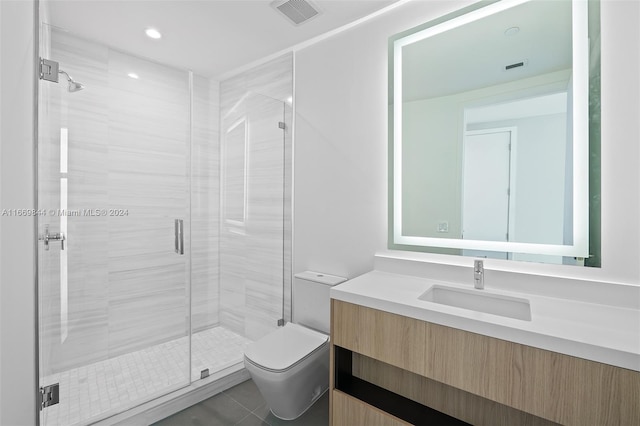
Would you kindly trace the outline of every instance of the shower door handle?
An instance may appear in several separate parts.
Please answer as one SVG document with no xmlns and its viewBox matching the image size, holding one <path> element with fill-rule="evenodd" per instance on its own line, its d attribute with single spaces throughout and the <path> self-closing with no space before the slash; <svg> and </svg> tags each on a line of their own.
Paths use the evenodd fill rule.
<svg viewBox="0 0 640 426">
<path fill-rule="evenodd" d="M 184 242 L 183 223 L 183 219 L 175 219 L 175 252 L 180 255 L 184 255 Z"/>
</svg>

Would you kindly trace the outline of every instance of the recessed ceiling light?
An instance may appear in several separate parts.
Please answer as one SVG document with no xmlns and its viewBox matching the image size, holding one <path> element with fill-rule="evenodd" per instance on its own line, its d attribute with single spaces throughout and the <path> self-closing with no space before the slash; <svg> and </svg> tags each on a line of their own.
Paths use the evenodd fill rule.
<svg viewBox="0 0 640 426">
<path fill-rule="evenodd" d="M 511 27 L 505 30 L 504 35 L 507 36 L 513 36 L 519 33 L 520 29 L 519 27 L 515 26 L 513 27 Z"/>
<path fill-rule="evenodd" d="M 146 35 L 151 38 L 154 39 L 159 39 L 163 36 L 162 35 L 157 29 L 151 28 L 147 28 L 145 31 Z"/>
<path fill-rule="evenodd" d="M 129 77 L 133 79 L 139 79 L 139 76 L 135 73 L 132 72 L 127 74 L 128 76 Z"/>
</svg>

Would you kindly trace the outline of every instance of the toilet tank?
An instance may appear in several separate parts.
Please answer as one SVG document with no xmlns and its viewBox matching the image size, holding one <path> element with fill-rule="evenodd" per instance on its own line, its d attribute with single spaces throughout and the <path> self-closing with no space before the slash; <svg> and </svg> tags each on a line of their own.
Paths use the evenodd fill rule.
<svg viewBox="0 0 640 426">
<path fill-rule="evenodd" d="M 331 287 L 346 281 L 346 278 L 331 275 L 312 271 L 305 271 L 294 275 L 293 288 L 293 322 L 322 332 L 328 334 L 330 330 L 330 291 Z"/>
</svg>

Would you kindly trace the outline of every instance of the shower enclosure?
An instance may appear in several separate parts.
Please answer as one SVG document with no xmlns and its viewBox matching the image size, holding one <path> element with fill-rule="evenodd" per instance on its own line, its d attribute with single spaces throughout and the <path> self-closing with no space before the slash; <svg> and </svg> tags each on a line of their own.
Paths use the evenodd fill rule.
<svg viewBox="0 0 640 426">
<path fill-rule="evenodd" d="M 276 328 L 279 320 L 289 317 L 290 262 L 288 256 L 290 241 L 290 156 L 287 151 L 290 105 L 285 101 L 292 85 L 284 81 L 282 93 L 261 93 L 260 82 L 249 75 L 222 83 L 147 60 L 42 24 L 39 56 L 59 64 L 59 84 L 41 79 L 39 86 L 38 186 L 39 232 L 38 262 L 40 383 L 43 400 L 40 422 L 43 426 L 93 423 L 184 387 L 215 373 L 241 369 L 245 344 Z M 272 66 L 290 68 L 291 58 L 285 57 Z"/>
</svg>

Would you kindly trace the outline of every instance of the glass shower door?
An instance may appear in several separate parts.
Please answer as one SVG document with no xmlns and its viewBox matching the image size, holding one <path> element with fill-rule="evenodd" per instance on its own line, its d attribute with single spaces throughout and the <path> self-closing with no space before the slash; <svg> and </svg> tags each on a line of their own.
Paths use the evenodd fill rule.
<svg viewBox="0 0 640 426">
<path fill-rule="evenodd" d="M 41 425 L 84 425 L 112 415 L 189 384 L 190 341 L 189 272 L 189 193 L 189 73 L 142 60 L 43 24 L 40 56 L 59 62 L 59 83 L 40 80 L 38 162 L 39 250 L 38 257 L 40 384 L 44 390 L 46 407 L 41 410 Z"/>
</svg>

